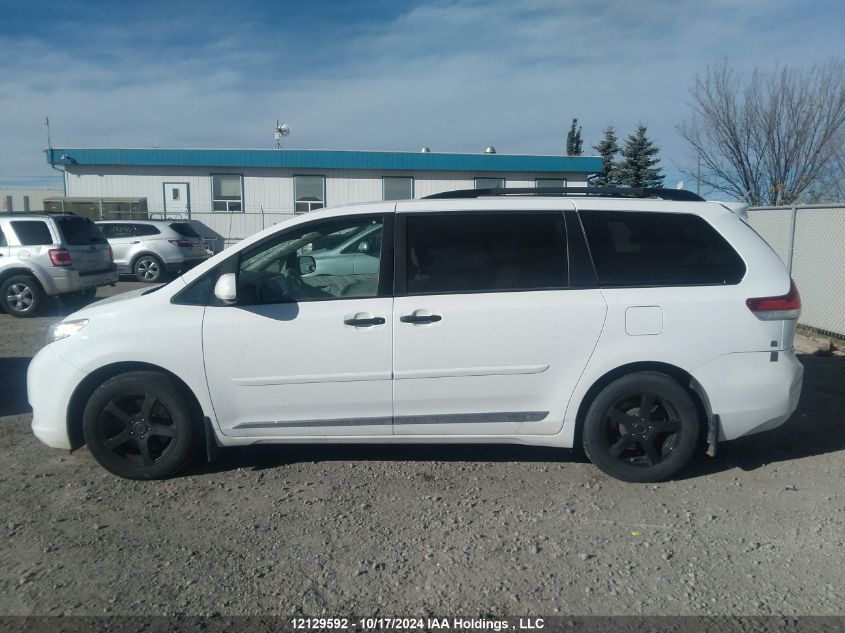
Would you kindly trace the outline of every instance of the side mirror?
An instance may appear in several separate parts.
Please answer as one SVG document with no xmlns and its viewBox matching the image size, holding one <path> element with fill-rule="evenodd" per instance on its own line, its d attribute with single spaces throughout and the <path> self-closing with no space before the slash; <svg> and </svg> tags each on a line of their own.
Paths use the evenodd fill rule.
<svg viewBox="0 0 845 633">
<path fill-rule="evenodd" d="M 358 243 L 358 251 L 362 253 L 368 253 L 370 250 L 370 246 L 368 240 L 364 240 Z"/>
<path fill-rule="evenodd" d="M 219 300 L 228 304 L 234 304 L 237 300 L 237 279 L 235 273 L 227 273 L 220 276 L 217 281 L 214 288 L 214 296 Z"/>
<path fill-rule="evenodd" d="M 314 257 L 305 255 L 307 256 L 299 256 L 298 261 L 300 270 L 300 274 L 308 274 L 313 273 L 316 269 L 316 262 Z"/>
</svg>

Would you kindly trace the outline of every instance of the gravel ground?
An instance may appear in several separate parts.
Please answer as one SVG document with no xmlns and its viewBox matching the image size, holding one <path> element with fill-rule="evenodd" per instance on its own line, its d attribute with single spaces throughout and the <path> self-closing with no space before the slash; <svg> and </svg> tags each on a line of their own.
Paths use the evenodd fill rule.
<svg viewBox="0 0 845 633">
<path fill-rule="evenodd" d="M 842 561 L 845 530 L 845 356 L 800 356 L 807 373 L 799 411 L 781 429 L 722 446 L 717 459 L 700 458 L 682 479 L 656 486 L 619 483 L 562 451 L 521 447 L 254 447 L 227 450 L 217 463 L 198 465 L 177 480 L 144 483 L 119 480 L 98 467 L 84 448 L 71 455 L 42 446 L 31 434 L 25 392 L 25 366 L 43 342 L 47 327 L 73 308 L 56 303 L 51 316 L 23 321 L 0 314 L 0 482 L 5 538 L 0 546 L 0 614 L 278 614 L 282 615 L 565 614 L 844 614 Z M 124 281 L 108 294 L 139 286 Z"/>
</svg>

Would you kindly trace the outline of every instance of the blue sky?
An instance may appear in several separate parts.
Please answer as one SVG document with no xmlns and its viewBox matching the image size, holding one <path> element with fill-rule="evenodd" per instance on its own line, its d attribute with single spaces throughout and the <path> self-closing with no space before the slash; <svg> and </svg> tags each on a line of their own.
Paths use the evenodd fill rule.
<svg viewBox="0 0 845 633">
<path fill-rule="evenodd" d="M 648 2 L 616 0 L 470 0 L 341 2 L 98 2 L 0 0 L 0 186 L 58 186 L 61 178 L 46 165 L 42 151 L 47 144 L 43 116 L 50 115 L 54 146 L 131 147 L 273 147 L 272 128 L 277 116 L 293 128 L 286 146 L 298 148 L 417 150 L 426 144 L 436 151 L 476 152 L 494 144 L 500 153 L 563 153 L 570 119 L 579 117 L 588 154 L 608 123 L 624 138 L 642 121 L 660 148 L 668 186 L 682 179 L 695 188 L 680 172 L 695 162 L 674 127 L 688 116 L 688 92 L 695 74 L 724 59 L 741 71 L 783 64 L 806 65 L 845 55 L 845 3 L 838 1 L 736 0 L 655 0 Z"/>
</svg>

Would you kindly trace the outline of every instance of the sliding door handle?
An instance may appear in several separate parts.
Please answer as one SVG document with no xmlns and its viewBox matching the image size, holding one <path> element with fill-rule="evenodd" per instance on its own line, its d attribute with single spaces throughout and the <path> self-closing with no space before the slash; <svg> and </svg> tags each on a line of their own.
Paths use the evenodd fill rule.
<svg viewBox="0 0 845 633">
<path fill-rule="evenodd" d="M 385 323 L 385 319 L 382 317 L 372 317 L 368 318 L 348 318 L 343 321 L 346 325 L 358 327 L 363 327 L 379 325 L 383 325 Z"/>
<path fill-rule="evenodd" d="M 419 324 L 434 323 L 442 320 L 442 316 L 434 314 L 426 315 L 421 315 L 413 314 L 411 315 L 401 316 L 400 321 L 404 323 Z"/>
</svg>

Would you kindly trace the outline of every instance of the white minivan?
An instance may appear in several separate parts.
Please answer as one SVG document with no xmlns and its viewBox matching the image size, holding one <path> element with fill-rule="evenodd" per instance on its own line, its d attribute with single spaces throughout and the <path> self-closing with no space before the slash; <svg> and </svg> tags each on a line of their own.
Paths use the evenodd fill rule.
<svg viewBox="0 0 845 633">
<path fill-rule="evenodd" d="M 605 472 L 625 481 L 648 482 L 671 478 L 699 451 L 714 453 L 718 442 L 777 427 L 796 409 L 804 373 L 791 348 L 801 301 L 784 265 L 770 247 L 730 208 L 678 190 L 541 189 L 463 190 L 417 200 L 361 204 L 300 215 L 246 239 L 167 284 L 106 299 L 77 312 L 52 328 L 48 344 L 34 357 L 27 374 L 34 434 L 49 446 L 71 450 L 84 444 L 107 470 L 127 478 L 163 478 L 178 472 L 199 452 L 215 454 L 217 447 L 264 443 L 515 443 L 582 449 Z M 368 266 L 327 267 L 326 254 L 366 234 Z"/>
</svg>

